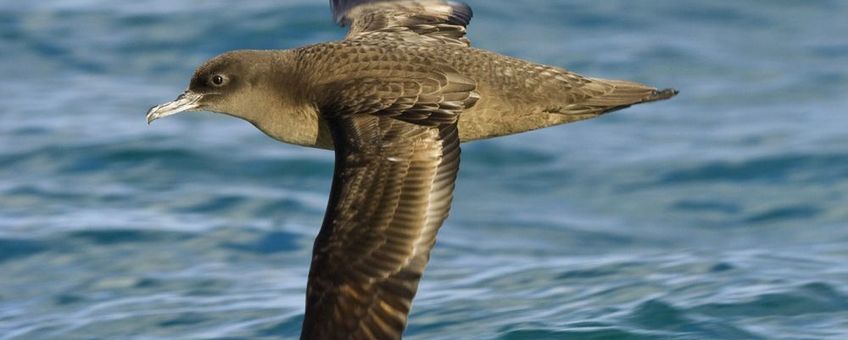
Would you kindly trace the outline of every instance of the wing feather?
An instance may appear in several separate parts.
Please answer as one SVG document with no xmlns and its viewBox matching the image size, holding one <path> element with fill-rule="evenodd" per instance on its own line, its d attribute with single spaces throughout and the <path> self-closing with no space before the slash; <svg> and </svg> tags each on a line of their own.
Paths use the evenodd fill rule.
<svg viewBox="0 0 848 340">
<path fill-rule="evenodd" d="M 307 292 L 307 307 L 302 339 L 399 339 L 403 333 L 412 302 L 439 229 L 448 214 L 460 159 L 459 137 L 457 125 L 459 113 L 475 104 L 474 83 L 447 68 L 431 65 L 429 71 L 422 69 L 414 76 L 403 78 L 389 76 L 381 78 L 360 70 L 353 79 L 330 81 L 317 92 L 325 95 L 318 103 L 322 115 L 329 123 L 336 149 L 336 165 L 330 199 L 321 231 L 316 238 Z"/>
<path fill-rule="evenodd" d="M 330 203 L 322 229 L 316 240 L 307 294 L 307 310 L 302 339 L 399 339 L 405 327 L 408 314 L 437 232 L 448 213 L 459 162 L 459 142 L 455 123 L 439 127 L 422 126 L 388 117 L 360 115 L 330 120 L 336 142 L 337 161 Z"/>
<path fill-rule="evenodd" d="M 473 15 L 471 8 L 466 4 L 452 1 L 432 0 L 331 0 L 331 6 L 335 20 L 341 25 L 350 26 L 349 39 L 354 39 L 376 35 L 391 35 L 384 38 L 461 45 L 469 47 L 470 43 L 466 37 L 466 29 Z"/>
</svg>

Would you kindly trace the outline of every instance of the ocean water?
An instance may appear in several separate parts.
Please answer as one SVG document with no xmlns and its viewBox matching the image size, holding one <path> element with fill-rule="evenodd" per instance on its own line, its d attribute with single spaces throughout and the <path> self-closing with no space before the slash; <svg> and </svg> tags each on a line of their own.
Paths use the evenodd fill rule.
<svg viewBox="0 0 848 340">
<path fill-rule="evenodd" d="M 407 339 L 848 339 L 848 32 L 848 2 L 835 0 L 496 1 L 469 0 L 476 13 L 469 35 L 476 46 L 601 77 L 627 79 L 682 90 L 675 100 L 632 108 L 602 118 L 499 139 L 466 144 L 453 210 L 442 231 L 412 311 Z M 296 338 L 299 333 L 311 245 L 321 223 L 332 172 L 332 153 L 276 143 L 245 122 L 210 113 L 191 113 L 145 125 L 145 110 L 180 94 L 195 66 L 220 52 L 245 48 L 286 48 L 343 37 L 345 31 L 332 24 L 325 0 L 175 1 L 38 0 L 0 1 L 0 339 Z"/>
</svg>

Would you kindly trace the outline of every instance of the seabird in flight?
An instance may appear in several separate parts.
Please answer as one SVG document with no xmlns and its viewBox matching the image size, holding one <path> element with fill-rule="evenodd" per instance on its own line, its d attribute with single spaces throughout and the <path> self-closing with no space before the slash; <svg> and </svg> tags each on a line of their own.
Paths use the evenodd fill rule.
<svg viewBox="0 0 848 340">
<path fill-rule="evenodd" d="M 473 13 L 466 4 L 440 0 L 330 0 L 336 22 L 351 27 L 346 39 L 287 50 L 244 50 L 225 53 L 206 62 L 194 74 L 187 90 L 175 100 L 149 109 L 147 123 L 183 111 L 214 111 L 244 119 L 272 138 L 291 144 L 335 150 L 335 169 L 329 201 L 322 227 L 315 241 L 308 282 L 302 339 L 400 339 L 413 299 L 440 227 L 448 215 L 460 161 L 460 143 L 527 131 L 587 119 L 636 104 L 668 99 L 678 93 L 672 89 L 661 90 L 634 82 L 586 77 L 557 67 L 538 64 L 471 47 L 465 32 Z"/>
</svg>

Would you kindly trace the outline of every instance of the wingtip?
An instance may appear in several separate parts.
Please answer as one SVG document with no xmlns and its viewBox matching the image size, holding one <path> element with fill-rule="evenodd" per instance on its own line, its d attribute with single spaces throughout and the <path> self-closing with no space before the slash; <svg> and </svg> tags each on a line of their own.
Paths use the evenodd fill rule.
<svg viewBox="0 0 848 340">
<path fill-rule="evenodd" d="M 461 1 L 455 1 L 451 0 L 446 2 L 452 9 L 452 20 L 451 24 L 457 24 L 467 26 L 470 22 L 474 15 L 472 8 L 466 3 Z"/>
</svg>

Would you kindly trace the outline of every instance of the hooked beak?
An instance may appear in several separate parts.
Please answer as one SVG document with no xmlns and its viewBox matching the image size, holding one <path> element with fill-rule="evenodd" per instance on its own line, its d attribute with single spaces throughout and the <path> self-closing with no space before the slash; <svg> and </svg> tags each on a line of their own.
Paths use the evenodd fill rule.
<svg viewBox="0 0 848 340">
<path fill-rule="evenodd" d="M 146 117 L 148 125 L 155 120 L 161 118 L 185 111 L 194 111 L 198 109 L 200 105 L 198 102 L 203 98 L 203 95 L 195 93 L 187 90 L 173 101 L 152 107 L 148 112 Z"/>
</svg>

